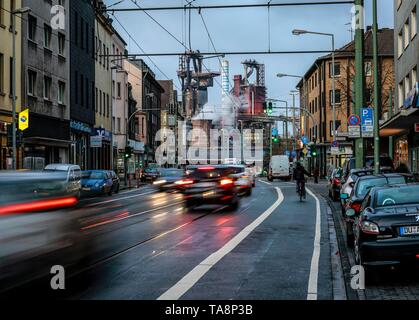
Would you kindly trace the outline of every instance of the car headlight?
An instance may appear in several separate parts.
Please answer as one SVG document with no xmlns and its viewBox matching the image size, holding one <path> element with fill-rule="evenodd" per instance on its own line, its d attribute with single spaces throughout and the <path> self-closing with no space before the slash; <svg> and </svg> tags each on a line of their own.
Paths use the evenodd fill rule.
<svg viewBox="0 0 419 320">
<path fill-rule="evenodd" d="M 361 224 L 361 228 L 362 232 L 369 234 L 371 234 L 378 235 L 380 232 L 378 225 L 372 222 L 368 221 L 362 221 Z"/>
<path fill-rule="evenodd" d="M 166 180 L 158 180 L 152 183 L 155 185 L 159 185 L 163 184 L 167 182 Z"/>
</svg>

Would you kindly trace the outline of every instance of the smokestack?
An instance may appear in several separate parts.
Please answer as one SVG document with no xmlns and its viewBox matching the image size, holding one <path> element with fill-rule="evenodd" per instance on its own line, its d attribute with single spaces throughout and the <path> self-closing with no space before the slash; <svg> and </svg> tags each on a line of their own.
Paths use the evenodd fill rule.
<svg viewBox="0 0 419 320">
<path fill-rule="evenodd" d="M 221 67 L 222 87 L 222 95 L 223 97 L 228 95 L 230 93 L 229 76 L 229 63 L 227 60 L 223 60 L 222 63 Z"/>
</svg>

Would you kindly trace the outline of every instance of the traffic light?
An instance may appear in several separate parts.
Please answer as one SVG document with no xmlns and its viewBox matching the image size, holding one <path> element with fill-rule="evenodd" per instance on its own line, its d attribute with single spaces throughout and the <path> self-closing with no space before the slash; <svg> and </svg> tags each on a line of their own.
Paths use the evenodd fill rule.
<svg viewBox="0 0 419 320">
<path fill-rule="evenodd" d="M 126 159 L 130 159 L 132 156 L 133 152 L 133 148 L 129 146 L 128 145 L 125 149 L 125 153 L 124 156 Z"/>
<path fill-rule="evenodd" d="M 263 102 L 263 113 L 265 113 L 266 115 L 267 111 L 267 107 L 268 103 L 267 102 Z"/>
<path fill-rule="evenodd" d="M 318 153 L 317 151 L 317 147 L 316 145 L 312 145 L 310 148 L 310 153 L 312 157 L 317 157 Z"/>
</svg>

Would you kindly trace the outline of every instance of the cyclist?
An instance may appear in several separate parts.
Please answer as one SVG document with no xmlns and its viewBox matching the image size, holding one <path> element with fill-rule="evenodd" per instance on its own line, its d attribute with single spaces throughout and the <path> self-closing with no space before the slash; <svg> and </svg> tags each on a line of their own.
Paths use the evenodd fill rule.
<svg viewBox="0 0 419 320">
<path fill-rule="evenodd" d="M 293 172 L 293 178 L 296 182 L 296 189 L 298 194 L 300 190 L 300 185 L 303 192 L 304 197 L 305 199 L 305 175 L 310 176 L 310 175 L 301 164 L 302 163 L 297 162 L 296 166 Z"/>
</svg>

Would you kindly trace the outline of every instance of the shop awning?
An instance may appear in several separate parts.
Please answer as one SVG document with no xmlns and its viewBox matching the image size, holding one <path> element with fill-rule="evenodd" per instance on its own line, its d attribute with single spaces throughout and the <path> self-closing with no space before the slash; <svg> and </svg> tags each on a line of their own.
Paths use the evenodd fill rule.
<svg viewBox="0 0 419 320">
<path fill-rule="evenodd" d="M 404 134 L 415 128 L 414 127 L 415 123 L 419 123 L 419 108 L 412 108 L 407 109 L 403 109 L 398 113 L 390 119 L 383 123 L 380 128 L 380 136 L 385 137 Z"/>
<path fill-rule="evenodd" d="M 48 146 L 57 147 L 68 148 L 70 144 L 74 143 L 70 140 L 62 140 L 50 138 L 40 137 L 27 137 L 29 138 L 24 138 L 24 143 L 27 144 L 38 144 Z"/>
</svg>

